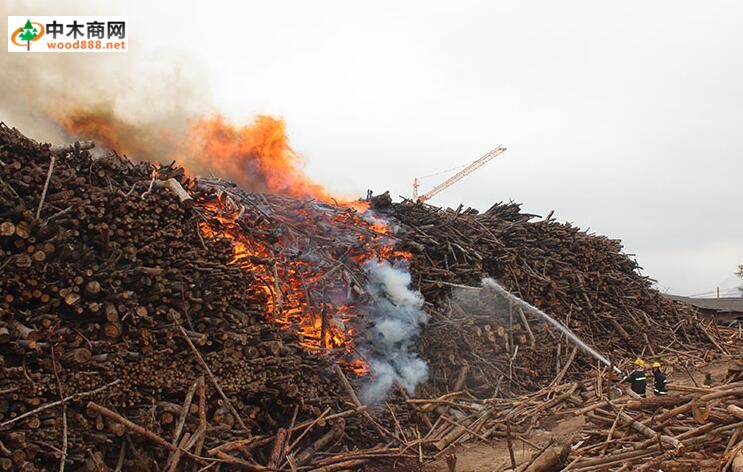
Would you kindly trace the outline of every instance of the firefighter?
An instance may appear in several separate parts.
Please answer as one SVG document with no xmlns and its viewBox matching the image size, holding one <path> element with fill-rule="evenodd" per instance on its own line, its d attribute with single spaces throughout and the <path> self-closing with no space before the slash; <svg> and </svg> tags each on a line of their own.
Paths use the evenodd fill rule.
<svg viewBox="0 0 743 472">
<path fill-rule="evenodd" d="M 653 391 L 656 396 L 664 395 L 668 395 L 667 384 L 667 379 L 665 374 L 660 370 L 661 364 L 657 361 L 652 364 L 654 380 L 654 386 Z"/>
<path fill-rule="evenodd" d="M 645 364 L 643 360 L 638 358 L 633 362 L 636 367 L 634 371 L 624 378 L 624 381 L 629 382 L 631 387 L 632 391 L 642 397 L 646 397 L 646 386 L 647 380 L 644 368 Z"/>
</svg>

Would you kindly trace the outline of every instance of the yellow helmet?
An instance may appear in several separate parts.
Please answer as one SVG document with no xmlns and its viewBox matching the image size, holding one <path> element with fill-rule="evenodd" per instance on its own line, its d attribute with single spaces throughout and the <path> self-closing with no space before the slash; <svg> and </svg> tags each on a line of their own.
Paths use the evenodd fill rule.
<svg viewBox="0 0 743 472">
<path fill-rule="evenodd" d="M 661 363 L 656 361 L 657 362 L 653 362 L 652 367 L 655 368 L 659 368 L 661 367 Z"/>
<path fill-rule="evenodd" d="M 645 365 L 645 364 L 643 360 L 639 358 L 638 358 L 634 361 L 634 365 L 635 365 L 639 367 L 644 367 Z"/>
</svg>

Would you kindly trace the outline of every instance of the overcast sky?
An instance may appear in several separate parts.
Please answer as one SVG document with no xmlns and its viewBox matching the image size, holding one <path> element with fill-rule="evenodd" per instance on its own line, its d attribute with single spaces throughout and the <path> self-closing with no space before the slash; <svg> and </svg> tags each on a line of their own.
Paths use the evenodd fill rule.
<svg viewBox="0 0 743 472">
<path fill-rule="evenodd" d="M 734 1 L 379 1 L 180 1 L 36 2 L 3 1 L 4 10 L 13 15 L 96 14 L 129 15 L 130 53 L 105 58 L 119 76 L 130 77 L 132 86 L 116 95 L 124 101 L 145 93 L 147 71 L 173 68 L 162 82 L 202 84 L 178 89 L 177 101 L 203 104 L 205 114 L 216 110 L 239 122 L 259 112 L 285 117 L 293 147 L 305 156 L 308 175 L 336 192 L 363 194 L 367 188 L 409 196 L 414 178 L 469 163 L 500 143 L 509 148 L 505 154 L 432 200 L 432 204 L 454 206 L 460 203 L 485 210 L 493 202 L 510 199 L 524 203 L 525 210 L 543 215 L 554 209 L 556 218 L 620 239 L 662 289 L 685 295 L 735 287 L 734 267 L 743 262 L 743 158 L 743 3 Z M 23 59 L 3 49 L 2 68 L 21 68 Z M 148 95 L 148 107 L 172 107 L 172 96 Z M 72 88 L 79 82 L 72 70 L 61 80 Z M 0 118 L 14 125 L 30 118 L 17 115 Z M 424 181 L 433 186 L 448 176 L 440 174 Z"/>
</svg>

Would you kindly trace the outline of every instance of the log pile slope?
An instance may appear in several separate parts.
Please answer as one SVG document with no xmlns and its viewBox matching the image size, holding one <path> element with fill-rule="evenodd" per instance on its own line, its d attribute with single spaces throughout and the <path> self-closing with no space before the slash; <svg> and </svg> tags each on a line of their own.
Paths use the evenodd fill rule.
<svg viewBox="0 0 743 472">
<path fill-rule="evenodd" d="M 671 383 L 668 395 L 648 398 L 624 398 L 597 400 L 585 413 L 589 425 L 579 436 L 564 470 L 589 471 L 624 468 L 628 470 L 705 470 L 738 471 L 743 463 L 743 410 L 740 406 L 743 395 L 743 382 L 735 381 L 732 368 L 725 378 L 710 385 L 698 386 Z"/>
<path fill-rule="evenodd" d="M 61 149 L 41 145 L 2 125 L 0 129 L 0 420 L 0 470 L 52 469 L 61 461 L 87 465 L 88 470 L 101 470 L 100 463 L 123 470 L 154 470 L 157 464 L 174 468 L 181 460 L 204 465 L 214 460 L 239 464 L 269 463 L 274 434 L 283 429 L 284 435 L 303 421 L 343 410 L 346 391 L 326 378 L 334 375 L 330 360 L 301 348 L 296 331 L 264 321 L 267 298 L 250 274 L 231 264 L 232 250 L 229 240 L 202 237 L 197 227 L 201 220 L 189 203 L 188 180 L 179 168 L 145 163 L 135 164 L 114 154 L 94 158 L 81 143 Z M 296 453 L 330 430 L 334 441 L 342 433 L 341 419 L 321 421 L 296 447 Z M 245 444 L 218 448 L 241 438 Z"/>
<path fill-rule="evenodd" d="M 440 394 L 449 391 L 463 368 L 470 367 L 464 384 L 485 396 L 495 385 L 533 391 L 548 385 L 571 360 L 572 345 L 547 325 L 542 318 L 518 305 L 501 307 L 484 293 L 475 292 L 470 298 L 458 285 L 479 287 L 483 278 L 492 277 L 522 300 L 562 322 L 587 343 L 619 364 L 640 356 L 650 359 L 673 356 L 678 353 L 715 348 L 715 328 L 701 324 L 693 310 L 673 303 L 652 287 L 653 281 L 640 273 L 640 267 L 630 255 L 623 253 L 620 241 L 588 233 L 570 224 L 522 213 L 517 203 L 497 204 L 486 211 L 441 209 L 425 204 L 404 201 L 397 204 L 379 204 L 401 224 L 396 236 L 403 240 L 402 247 L 413 254 L 411 269 L 416 287 L 425 297 L 432 317 L 421 341 L 421 352 L 431 364 L 433 393 Z M 597 361 L 579 351 L 567 377 L 595 366 Z"/>
<path fill-rule="evenodd" d="M 406 201 L 394 205 L 386 195 L 370 199 L 374 217 L 332 204 L 248 192 L 220 179 L 193 180 L 174 164 L 134 163 L 115 153 L 93 155 L 87 142 L 55 147 L 35 142 L 0 124 L 0 470 L 51 470 L 73 465 L 81 470 L 324 470 L 352 470 L 371 463 L 418 464 L 466 441 L 509 437 L 523 442 L 545 414 L 568 408 L 583 408 L 595 398 L 602 399 L 607 368 L 586 376 L 597 364 L 527 308 L 479 288 L 483 277 L 492 277 L 523 301 L 556 317 L 591 345 L 621 365 L 635 356 L 666 359 L 681 352 L 703 361 L 726 349 L 713 328 L 700 322 L 693 313 L 662 298 L 617 241 L 585 233 L 571 225 L 523 214 L 517 204 L 498 204 L 485 212 L 445 210 Z M 396 384 L 385 402 L 363 406 L 353 389 L 369 379 L 368 365 L 356 346 L 369 322 L 358 307 L 371 303 L 362 265 L 378 258 L 408 266 L 430 319 L 417 344 L 430 369 L 428 382 L 412 394 Z M 346 327 L 333 312 L 355 321 Z"/>
</svg>

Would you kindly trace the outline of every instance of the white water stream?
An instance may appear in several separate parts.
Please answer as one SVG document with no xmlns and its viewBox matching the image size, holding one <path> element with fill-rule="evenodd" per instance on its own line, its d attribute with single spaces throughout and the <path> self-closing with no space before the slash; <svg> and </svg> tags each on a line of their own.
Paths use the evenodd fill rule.
<svg viewBox="0 0 743 472">
<path fill-rule="evenodd" d="M 571 330 L 561 322 L 553 318 L 543 311 L 512 294 L 505 288 L 491 278 L 485 278 L 482 282 L 483 287 L 492 290 L 515 305 L 521 306 L 523 310 L 540 316 L 553 326 L 563 333 L 578 346 L 593 357 L 607 366 L 613 365 L 608 359 L 583 341 Z M 614 371 L 621 373 L 621 371 L 614 365 Z"/>
</svg>

